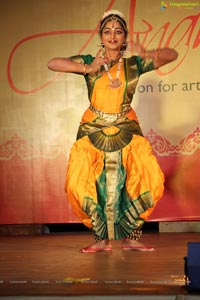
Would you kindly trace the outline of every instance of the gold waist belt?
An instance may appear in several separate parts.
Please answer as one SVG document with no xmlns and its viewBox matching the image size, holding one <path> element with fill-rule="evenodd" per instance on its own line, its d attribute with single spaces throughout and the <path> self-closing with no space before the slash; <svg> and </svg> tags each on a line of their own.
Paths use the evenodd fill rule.
<svg viewBox="0 0 200 300">
<path fill-rule="evenodd" d="M 120 118 L 124 116 L 131 110 L 131 106 L 129 105 L 126 106 L 124 110 L 118 113 L 106 113 L 97 109 L 91 105 L 90 105 L 89 109 L 96 114 L 105 120 L 108 121 L 112 122 L 115 121 Z"/>
</svg>

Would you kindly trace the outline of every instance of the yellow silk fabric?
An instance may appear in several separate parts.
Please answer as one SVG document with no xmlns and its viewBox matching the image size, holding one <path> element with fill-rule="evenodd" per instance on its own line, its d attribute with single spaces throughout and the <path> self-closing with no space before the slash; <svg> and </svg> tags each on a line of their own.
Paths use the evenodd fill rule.
<svg viewBox="0 0 200 300">
<path fill-rule="evenodd" d="M 109 79 L 106 72 L 100 78 L 96 80 L 92 95 L 91 104 L 97 109 L 107 113 L 117 113 L 121 111 L 121 107 L 122 103 L 123 95 L 125 88 L 125 76 L 124 72 L 123 63 L 122 64 L 119 79 L 122 83 L 120 87 L 116 88 L 110 88 L 109 85 Z M 117 77 L 116 76 L 118 64 L 116 64 L 110 69 L 110 73 L 112 74 L 113 79 Z"/>
<path fill-rule="evenodd" d="M 91 102 L 92 106 L 101 111 L 108 113 L 117 113 L 121 111 L 121 107 L 123 103 L 123 100 L 126 87 L 125 77 L 123 65 L 123 61 L 120 73 L 119 79 L 122 83 L 120 87 L 118 88 L 110 88 L 109 85 L 109 79 L 106 73 L 103 74 L 100 78 L 96 80 L 95 85 L 93 90 Z M 84 114 L 83 114 L 81 123 L 89 122 L 93 121 L 96 116 L 90 109 L 87 109 Z M 129 120 L 134 120 L 138 122 L 138 120 L 136 114 L 134 110 L 130 110 L 126 115 Z M 118 65 L 116 63 L 110 70 L 111 75 L 112 74 L 113 78 L 115 78 L 117 70 Z"/>
<path fill-rule="evenodd" d="M 82 209 L 84 197 L 89 197 L 93 199 L 93 201 L 97 203 L 97 198 L 96 183 L 95 185 L 97 179 L 100 175 L 102 171 L 104 164 L 104 152 L 95 148 L 91 143 L 87 137 L 78 140 L 73 146 L 71 150 L 68 166 L 66 182 L 66 190 L 68 198 L 77 217 L 88 227 L 92 227 L 91 221 L 89 217 L 84 213 Z"/>
</svg>

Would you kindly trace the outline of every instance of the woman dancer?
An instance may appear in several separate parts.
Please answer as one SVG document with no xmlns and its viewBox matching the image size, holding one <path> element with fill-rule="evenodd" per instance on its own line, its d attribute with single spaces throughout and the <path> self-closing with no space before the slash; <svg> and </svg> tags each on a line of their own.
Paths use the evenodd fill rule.
<svg viewBox="0 0 200 300">
<path fill-rule="evenodd" d="M 48 62 L 48 68 L 54 71 L 76 73 L 84 75 L 88 91 L 89 107 L 84 113 L 78 130 L 77 139 L 71 150 L 67 171 L 66 184 L 67 197 L 70 202 L 75 213 L 81 221 L 85 225 L 93 231 L 95 240 L 91 245 L 80 250 L 84 252 L 111 251 L 112 247 L 111 241 L 122 239 L 122 250 L 154 251 L 153 247 L 146 246 L 139 241 L 142 233 L 141 229 L 145 221 L 149 216 L 163 193 L 164 185 L 164 177 L 148 141 L 143 135 L 135 111 L 131 108 L 131 103 L 139 77 L 143 73 L 156 69 L 176 59 L 178 54 L 174 49 L 166 48 L 147 50 L 137 41 L 134 45 L 138 55 L 124 58 L 123 54 L 127 46 L 128 29 L 122 13 L 114 9 L 105 13 L 100 21 L 99 31 L 102 47 L 97 53 L 95 57 L 91 55 L 79 55 L 66 58 L 54 58 Z"/>
</svg>

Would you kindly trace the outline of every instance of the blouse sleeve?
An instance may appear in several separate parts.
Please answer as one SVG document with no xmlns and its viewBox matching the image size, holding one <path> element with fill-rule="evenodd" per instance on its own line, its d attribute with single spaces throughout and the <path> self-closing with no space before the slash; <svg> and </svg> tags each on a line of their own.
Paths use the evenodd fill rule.
<svg viewBox="0 0 200 300">
<path fill-rule="evenodd" d="M 90 55 L 89 54 L 87 55 L 75 55 L 70 57 L 71 60 L 75 62 L 85 64 L 83 63 L 87 64 L 91 64 L 94 58 Z"/>
<path fill-rule="evenodd" d="M 136 60 L 139 74 L 140 75 L 147 72 L 151 71 L 155 69 L 154 66 L 153 59 L 143 59 L 139 56 L 136 56 Z"/>
<path fill-rule="evenodd" d="M 94 57 L 92 57 L 92 56 L 88 54 L 89 55 L 75 55 L 70 57 L 70 59 L 74 62 L 80 63 L 83 64 L 91 64 L 94 59 Z M 75 74 L 87 76 L 87 74 L 79 73 L 77 73 Z"/>
</svg>

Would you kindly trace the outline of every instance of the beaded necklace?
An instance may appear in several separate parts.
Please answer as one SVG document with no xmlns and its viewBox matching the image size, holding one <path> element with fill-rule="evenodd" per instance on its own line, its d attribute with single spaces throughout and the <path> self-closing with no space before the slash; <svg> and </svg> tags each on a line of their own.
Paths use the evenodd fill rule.
<svg viewBox="0 0 200 300">
<path fill-rule="evenodd" d="M 119 88 L 117 87 L 121 86 L 122 82 L 119 79 L 120 72 L 121 68 L 122 61 L 122 57 L 121 56 L 118 62 L 118 65 L 116 74 L 116 78 L 114 80 L 112 77 L 111 73 L 109 71 L 108 66 L 105 62 L 104 66 L 106 73 L 110 81 L 109 86 L 109 87 L 114 88 Z"/>
</svg>

